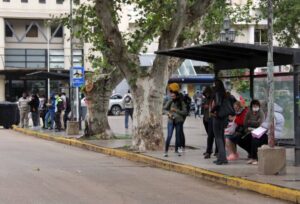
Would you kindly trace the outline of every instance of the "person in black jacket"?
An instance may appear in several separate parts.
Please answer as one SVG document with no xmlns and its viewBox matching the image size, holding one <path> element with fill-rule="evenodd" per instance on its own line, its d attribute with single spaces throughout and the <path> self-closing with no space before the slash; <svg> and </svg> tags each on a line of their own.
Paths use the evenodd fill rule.
<svg viewBox="0 0 300 204">
<path fill-rule="evenodd" d="M 218 79 L 216 79 L 214 83 L 215 84 L 213 98 L 213 103 L 211 113 L 213 117 L 213 131 L 218 149 L 217 160 L 213 162 L 218 165 L 222 165 L 228 163 L 226 156 L 225 146 L 224 137 L 224 132 L 226 120 L 226 117 L 222 118 L 223 117 L 218 116 L 218 112 L 222 109 L 222 105 L 224 100 L 227 96 L 226 91 L 224 87 L 224 85 L 222 81 Z"/>
<path fill-rule="evenodd" d="M 30 110 L 32 118 L 33 123 L 33 127 L 37 127 L 39 124 L 39 99 L 37 95 L 35 94 L 34 93 L 31 97 L 31 99 L 29 103 L 28 103 L 30 107 Z"/>
</svg>

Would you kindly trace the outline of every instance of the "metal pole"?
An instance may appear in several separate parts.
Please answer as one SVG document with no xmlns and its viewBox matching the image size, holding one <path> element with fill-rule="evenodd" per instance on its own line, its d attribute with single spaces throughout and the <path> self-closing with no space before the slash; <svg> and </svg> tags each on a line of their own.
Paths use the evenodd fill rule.
<svg viewBox="0 0 300 204">
<path fill-rule="evenodd" d="M 299 84 L 299 76 L 298 72 L 300 71 L 300 65 L 294 65 L 294 73 L 295 71 L 294 78 L 294 132 L 294 138 L 296 147 L 295 148 L 295 166 L 300 166 L 300 123 L 299 108 L 300 104 L 299 91 L 300 93 Z"/>
<path fill-rule="evenodd" d="M 70 61 L 71 59 L 70 66 L 71 64 L 70 70 L 70 72 L 72 67 L 73 69 L 73 6 L 72 1 L 74 0 L 69 0 L 70 2 L 70 50 L 71 48 Z M 71 105 L 72 117 L 73 122 L 74 120 L 74 113 L 75 111 L 74 104 Z M 71 98 L 73 102 L 74 100 L 73 87 L 71 87 Z M 79 102 L 76 99 L 77 103 Z"/>
<path fill-rule="evenodd" d="M 273 51 L 273 2 L 272 0 L 268 0 L 268 60 L 267 64 L 268 68 L 267 82 L 268 86 L 268 113 L 267 117 L 269 124 L 269 136 L 268 143 L 270 147 L 274 147 L 275 145 L 275 138 L 274 133 L 275 135 L 274 128 L 274 72 Z"/>
<path fill-rule="evenodd" d="M 47 70 L 49 74 L 50 71 L 50 41 L 51 35 L 48 25 L 47 28 Z M 50 99 L 50 78 L 47 78 L 47 85 L 48 99 Z"/>
</svg>

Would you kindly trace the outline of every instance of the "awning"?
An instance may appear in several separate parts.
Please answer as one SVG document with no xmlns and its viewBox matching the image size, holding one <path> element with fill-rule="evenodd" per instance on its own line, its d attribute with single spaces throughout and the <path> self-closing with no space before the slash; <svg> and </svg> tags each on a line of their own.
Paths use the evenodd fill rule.
<svg viewBox="0 0 300 204">
<path fill-rule="evenodd" d="M 178 76 L 174 77 L 174 76 L 169 79 L 168 83 L 199 83 L 213 83 L 215 78 L 214 75 L 210 74 L 206 74 L 202 75 L 190 76 L 181 77 L 183 76 Z"/>
<path fill-rule="evenodd" d="M 35 79 L 48 79 L 48 78 L 52 80 L 69 80 L 69 74 L 65 73 L 50 72 L 42 71 L 39 71 L 35 72 L 27 74 L 25 75 L 27 76 L 31 78 L 31 77 Z"/>
<path fill-rule="evenodd" d="M 157 51 L 156 54 L 182 58 L 203 61 L 214 64 L 215 69 L 227 69 L 250 68 L 263 67 L 267 66 L 267 59 L 268 47 L 266 46 L 250 44 L 239 43 L 217 42 L 219 43 L 214 43 L 202 45 L 173 49 L 162 51 Z M 300 64 L 300 49 L 279 47 L 274 47 L 274 65 Z"/>
<path fill-rule="evenodd" d="M 148 54 L 143 54 L 139 55 L 140 65 L 142 67 L 151 67 L 153 64 L 154 59 L 155 61 L 156 54 L 152 54 L 146 53 Z M 192 61 L 194 60 L 191 61 L 193 66 L 209 66 L 209 64 L 205 62 L 199 61 Z"/>
</svg>

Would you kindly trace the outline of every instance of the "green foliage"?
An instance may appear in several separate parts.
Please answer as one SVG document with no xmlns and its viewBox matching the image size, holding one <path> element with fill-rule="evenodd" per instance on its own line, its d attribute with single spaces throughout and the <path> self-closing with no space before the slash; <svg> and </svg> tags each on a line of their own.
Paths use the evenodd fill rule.
<svg viewBox="0 0 300 204">
<path fill-rule="evenodd" d="M 257 19 L 255 18 L 257 17 L 251 17 L 250 12 L 251 8 L 252 10 L 253 4 L 252 0 L 247 0 L 246 4 L 244 5 L 238 5 L 236 4 L 232 6 L 231 5 L 227 5 L 225 1 L 223 0 L 215 0 L 213 5 L 212 5 L 208 11 L 206 16 L 202 19 L 201 23 L 201 27 L 203 31 L 201 35 L 201 39 L 202 40 L 198 41 L 203 43 L 215 41 L 219 39 L 219 33 L 221 32 L 223 24 L 224 18 L 229 15 L 232 25 L 233 25 L 239 22 L 244 22 L 245 24 L 243 25 L 235 26 L 235 28 L 238 31 L 242 29 L 248 24 Z M 237 34 L 242 34 L 239 32 L 237 32 Z"/>
<path fill-rule="evenodd" d="M 300 1 L 298 0 L 274 0 L 274 34 L 276 38 L 280 43 L 281 45 L 290 47 L 291 46 L 295 44 L 296 44 L 300 45 L 300 39 L 299 35 L 300 31 Z M 267 2 L 266 0 L 262 0 L 260 4 L 258 9 L 261 11 L 261 15 L 259 17 L 258 15 L 259 19 L 266 18 L 267 16 Z"/>
</svg>

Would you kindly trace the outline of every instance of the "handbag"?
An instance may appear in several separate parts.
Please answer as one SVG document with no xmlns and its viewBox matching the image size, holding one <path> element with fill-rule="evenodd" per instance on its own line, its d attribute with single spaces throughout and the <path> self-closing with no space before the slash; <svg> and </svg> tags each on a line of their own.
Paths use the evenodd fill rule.
<svg viewBox="0 0 300 204">
<path fill-rule="evenodd" d="M 220 118 L 225 118 L 229 116 L 230 115 L 235 115 L 235 112 L 232 105 L 230 100 L 229 97 L 225 97 L 222 102 L 222 104 L 219 108 L 219 112 L 218 110 L 217 115 Z"/>
</svg>

